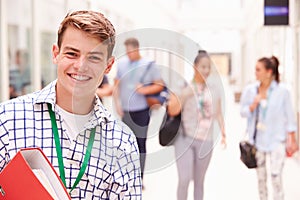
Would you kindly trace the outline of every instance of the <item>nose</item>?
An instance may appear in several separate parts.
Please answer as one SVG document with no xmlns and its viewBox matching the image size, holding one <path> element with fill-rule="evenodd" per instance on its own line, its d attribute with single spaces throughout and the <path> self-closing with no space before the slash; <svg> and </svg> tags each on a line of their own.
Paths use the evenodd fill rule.
<svg viewBox="0 0 300 200">
<path fill-rule="evenodd" d="M 79 71 L 86 71 L 88 68 L 87 64 L 86 59 L 84 56 L 80 56 L 75 62 L 74 64 L 74 68 L 75 68 Z"/>
</svg>

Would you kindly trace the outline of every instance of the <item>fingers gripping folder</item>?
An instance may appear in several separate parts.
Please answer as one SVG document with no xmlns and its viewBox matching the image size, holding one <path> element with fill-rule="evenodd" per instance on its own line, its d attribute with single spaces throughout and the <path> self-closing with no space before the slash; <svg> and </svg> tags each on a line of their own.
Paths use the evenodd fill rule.
<svg viewBox="0 0 300 200">
<path fill-rule="evenodd" d="M 65 199 L 63 200 L 71 199 L 67 191 L 58 175 L 47 158 L 43 152 L 40 148 L 28 148 L 24 149 L 21 149 L 13 158 L 3 169 L 0 174 L 0 200 L 20 200 L 18 199 L 27 200 L 58 200 Z"/>
</svg>

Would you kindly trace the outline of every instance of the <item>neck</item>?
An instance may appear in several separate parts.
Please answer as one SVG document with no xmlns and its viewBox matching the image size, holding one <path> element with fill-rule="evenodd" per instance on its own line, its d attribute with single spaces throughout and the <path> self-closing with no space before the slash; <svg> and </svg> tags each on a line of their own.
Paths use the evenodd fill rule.
<svg viewBox="0 0 300 200">
<path fill-rule="evenodd" d="M 91 95 L 90 97 L 84 96 L 76 96 L 72 94 L 68 94 L 61 92 L 58 89 L 57 92 L 56 102 L 60 107 L 68 112 L 75 114 L 82 115 L 88 114 L 93 108 L 95 99 L 95 95 Z"/>
<path fill-rule="evenodd" d="M 260 87 L 265 89 L 268 88 L 269 88 L 270 84 L 271 86 L 272 80 L 273 79 L 268 79 L 263 81 L 262 81 L 260 85 Z"/>
<path fill-rule="evenodd" d="M 137 61 L 141 59 L 141 56 L 138 52 L 132 59 L 131 61 L 134 62 L 132 61 Z"/>
</svg>

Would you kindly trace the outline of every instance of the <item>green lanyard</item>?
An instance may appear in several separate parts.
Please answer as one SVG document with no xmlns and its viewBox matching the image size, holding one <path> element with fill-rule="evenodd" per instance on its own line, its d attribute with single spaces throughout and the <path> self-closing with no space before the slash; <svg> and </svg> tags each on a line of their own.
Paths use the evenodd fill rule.
<svg viewBox="0 0 300 200">
<path fill-rule="evenodd" d="M 204 110 L 204 106 L 205 92 L 205 87 L 206 87 L 205 85 L 202 91 L 199 86 L 198 86 L 196 82 L 192 82 L 194 83 L 195 91 L 198 97 L 198 106 L 199 110 L 204 118 L 206 118 L 206 115 Z"/>
<path fill-rule="evenodd" d="M 51 106 L 51 104 L 47 104 L 51 120 L 52 125 L 52 129 L 54 136 L 55 141 L 56 149 L 58 160 L 60 175 L 60 177 L 65 187 L 66 187 L 65 173 L 63 159 L 62 155 L 62 151 L 60 143 L 58 131 L 55 114 L 52 109 Z M 94 140 L 95 134 L 95 128 L 96 130 L 95 126 L 91 131 L 90 137 L 88 143 L 88 144 L 82 165 L 75 181 L 69 193 L 71 193 L 73 189 L 77 186 L 81 179 L 85 171 L 88 164 L 90 158 Z"/>
</svg>

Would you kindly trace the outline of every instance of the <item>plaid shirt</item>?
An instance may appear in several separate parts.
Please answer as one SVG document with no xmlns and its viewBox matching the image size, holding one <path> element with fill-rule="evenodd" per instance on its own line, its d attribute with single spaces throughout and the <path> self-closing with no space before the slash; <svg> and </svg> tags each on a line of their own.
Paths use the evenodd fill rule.
<svg viewBox="0 0 300 200">
<path fill-rule="evenodd" d="M 56 97 L 55 87 L 56 80 L 40 91 L 11 100 L 0 104 L 0 172 L 8 162 L 17 152 L 21 148 L 36 147 L 40 147 L 54 167 L 59 175 L 59 170 L 55 144 L 52 130 L 50 117 L 46 103 L 50 103 L 56 114 L 56 118 L 61 145 L 65 168 L 66 183 L 68 191 L 73 185 L 81 167 L 88 141 L 91 128 L 96 127 L 96 133 L 90 160 L 84 175 L 78 185 L 70 194 L 73 199 L 141 199 L 141 180 L 140 173 L 139 154 L 135 137 L 133 133 L 121 122 L 114 119 L 111 116 L 96 97 L 93 116 L 85 126 L 85 130 L 79 133 L 74 141 L 71 140 L 66 132 L 64 121 L 55 105 Z"/>
</svg>

